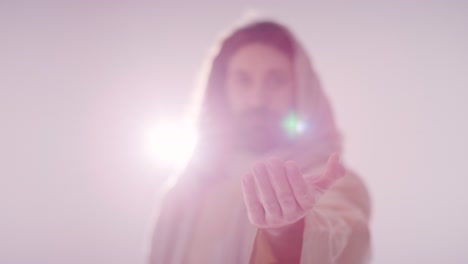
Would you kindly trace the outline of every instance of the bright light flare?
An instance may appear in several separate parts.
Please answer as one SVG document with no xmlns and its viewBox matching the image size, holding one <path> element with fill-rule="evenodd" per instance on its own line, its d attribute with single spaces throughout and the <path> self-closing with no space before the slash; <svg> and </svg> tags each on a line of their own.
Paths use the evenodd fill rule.
<svg viewBox="0 0 468 264">
<path fill-rule="evenodd" d="M 145 143 L 147 151 L 151 159 L 163 165 L 178 169 L 182 168 L 187 163 L 191 156 L 196 145 L 197 139 L 196 131 L 193 125 L 191 125 L 186 122 L 181 122 L 168 121 L 164 122 L 159 122 L 156 126 L 149 128 L 146 132 Z"/>
<path fill-rule="evenodd" d="M 303 133 L 306 129 L 306 124 L 301 120 L 293 113 L 290 113 L 283 121 L 283 127 L 288 135 L 292 137 L 294 137 L 298 135 Z"/>
</svg>

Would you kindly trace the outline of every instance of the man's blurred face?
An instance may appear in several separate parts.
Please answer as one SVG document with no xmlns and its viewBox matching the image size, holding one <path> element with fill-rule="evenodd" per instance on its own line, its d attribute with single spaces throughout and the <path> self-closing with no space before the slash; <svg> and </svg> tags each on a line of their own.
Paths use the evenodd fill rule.
<svg viewBox="0 0 468 264">
<path fill-rule="evenodd" d="M 225 87 L 227 91 L 227 98 L 234 120 L 235 128 L 240 141 L 248 150 L 255 152 L 264 152 L 286 141 L 286 134 L 282 128 L 282 120 L 294 107 L 295 89 L 293 64 L 288 56 L 273 46 L 259 43 L 252 43 L 241 47 L 231 58 L 228 64 Z"/>
</svg>

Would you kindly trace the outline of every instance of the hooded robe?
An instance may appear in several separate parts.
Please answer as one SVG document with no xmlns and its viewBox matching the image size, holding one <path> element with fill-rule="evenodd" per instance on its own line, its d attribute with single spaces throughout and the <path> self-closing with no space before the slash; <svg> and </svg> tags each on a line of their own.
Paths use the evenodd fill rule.
<svg viewBox="0 0 468 264">
<path fill-rule="evenodd" d="M 251 169 L 253 164 L 268 157 L 277 156 L 285 160 L 291 159 L 297 162 L 306 180 L 313 180 L 323 173 L 327 159 L 332 153 L 341 151 L 340 137 L 335 125 L 331 108 L 307 55 L 298 41 L 293 38 L 295 51 L 293 60 L 296 83 L 296 115 L 307 124 L 307 133 L 299 137 L 289 147 L 276 150 L 264 155 L 255 155 L 241 150 L 232 154 L 228 163 L 224 164 L 222 170 L 200 170 L 189 164 L 175 185 L 166 191 L 160 205 L 156 225 L 153 234 L 149 257 L 149 264 L 161 264 L 202 263 L 206 264 L 263 263 L 277 263 L 277 257 L 261 236 L 261 231 L 249 222 L 243 198 L 241 183 L 242 176 Z M 346 166 L 346 174 L 329 188 L 317 201 L 315 205 L 305 216 L 300 264 L 318 264 L 337 263 L 341 264 L 368 263 L 370 256 L 370 234 L 369 230 L 370 210 L 370 199 L 364 182 Z"/>
</svg>

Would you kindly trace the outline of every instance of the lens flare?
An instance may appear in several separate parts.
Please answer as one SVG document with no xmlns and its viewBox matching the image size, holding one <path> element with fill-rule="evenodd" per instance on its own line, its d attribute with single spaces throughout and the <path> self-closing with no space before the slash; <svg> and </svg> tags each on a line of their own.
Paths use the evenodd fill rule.
<svg viewBox="0 0 468 264">
<path fill-rule="evenodd" d="M 283 127 L 287 134 L 291 137 L 295 137 L 302 133 L 306 130 L 306 124 L 297 117 L 298 116 L 293 113 L 289 113 L 283 121 Z"/>
<path fill-rule="evenodd" d="M 162 165 L 177 169 L 183 167 L 189 160 L 195 148 L 197 140 L 197 136 L 195 127 L 184 122 L 164 121 L 166 122 L 159 122 L 159 124 L 146 130 L 145 143 L 146 149 L 151 159 Z"/>
</svg>

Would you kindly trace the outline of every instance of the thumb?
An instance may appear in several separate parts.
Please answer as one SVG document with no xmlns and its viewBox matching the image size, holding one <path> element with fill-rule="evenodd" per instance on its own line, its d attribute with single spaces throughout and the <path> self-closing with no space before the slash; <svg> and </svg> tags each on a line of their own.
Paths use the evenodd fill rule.
<svg viewBox="0 0 468 264">
<path fill-rule="evenodd" d="M 328 190 L 334 183 L 345 175 L 345 171 L 344 167 L 340 164 L 340 156 L 338 152 L 334 152 L 336 153 L 331 154 L 327 162 L 324 173 L 320 177 L 316 178 L 309 182 L 308 181 L 309 185 L 319 190 L 324 191 Z"/>
</svg>

